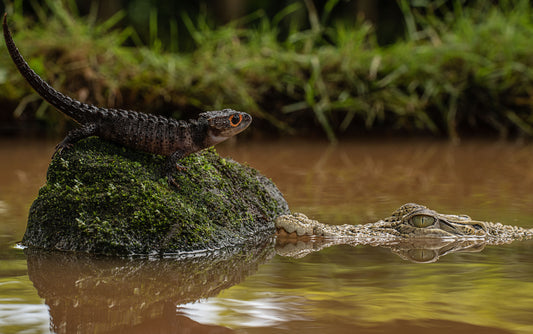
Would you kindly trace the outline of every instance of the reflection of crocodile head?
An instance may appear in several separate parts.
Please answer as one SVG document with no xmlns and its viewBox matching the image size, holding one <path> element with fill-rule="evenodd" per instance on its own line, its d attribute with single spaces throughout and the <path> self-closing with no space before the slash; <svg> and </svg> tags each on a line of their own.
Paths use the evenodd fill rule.
<svg viewBox="0 0 533 334">
<path fill-rule="evenodd" d="M 409 203 L 402 206 L 389 217 L 374 223 L 359 225 L 327 225 L 310 219 L 299 213 L 279 217 L 276 221 L 278 254 L 299 257 L 326 247 L 339 244 L 383 246 L 389 248 L 403 258 L 418 262 L 434 262 L 441 256 L 452 252 L 463 251 L 481 251 L 486 244 L 500 244 L 509 243 L 515 240 L 533 238 L 533 229 L 526 229 L 518 227 L 474 220 L 465 215 L 458 215 L 442 214 L 418 204 Z"/>
<path fill-rule="evenodd" d="M 390 248 L 391 251 L 401 257 L 402 259 L 417 263 L 429 263 L 436 262 L 442 256 L 452 253 L 470 253 L 481 252 L 484 248 L 486 244 L 484 240 L 448 240 L 435 238 L 425 239 L 419 239 L 407 240 L 389 245 L 382 245 L 382 247 Z"/>
</svg>

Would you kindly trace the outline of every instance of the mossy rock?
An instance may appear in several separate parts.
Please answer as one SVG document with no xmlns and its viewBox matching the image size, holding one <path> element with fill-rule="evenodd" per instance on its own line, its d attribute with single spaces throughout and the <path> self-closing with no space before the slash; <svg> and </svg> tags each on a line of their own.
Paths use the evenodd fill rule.
<svg viewBox="0 0 533 334">
<path fill-rule="evenodd" d="M 282 195 L 273 183 L 254 169 L 220 157 L 213 148 L 191 155 L 180 161 L 186 170 L 176 172 L 174 177 L 180 187 L 169 186 L 163 170 L 165 158 L 125 148 L 94 138 L 90 138 L 79 142 L 71 148 L 54 157 L 49 167 L 46 184 L 40 189 L 38 197 L 31 206 L 27 228 L 22 242 L 24 246 L 41 248 L 115 255 L 146 254 L 163 254 L 214 249 L 262 241 L 274 234 L 274 219 L 279 215 L 289 212 L 288 206 Z"/>
</svg>

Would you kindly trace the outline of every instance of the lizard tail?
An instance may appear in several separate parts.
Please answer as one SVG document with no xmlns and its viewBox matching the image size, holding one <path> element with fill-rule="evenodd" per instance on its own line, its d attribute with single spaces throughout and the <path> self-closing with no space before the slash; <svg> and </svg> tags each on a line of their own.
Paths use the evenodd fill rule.
<svg viewBox="0 0 533 334">
<path fill-rule="evenodd" d="M 7 24 L 7 13 L 5 13 L 3 20 L 3 29 L 6 46 L 12 59 L 19 71 L 26 80 L 35 90 L 39 95 L 53 106 L 68 116 L 81 123 L 88 114 L 92 113 L 96 107 L 81 103 L 63 94 L 56 90 L 47 83 L 32 70 L 22 56 L 15 44 L 12 37 L 11 33 Z"/>
</svg>

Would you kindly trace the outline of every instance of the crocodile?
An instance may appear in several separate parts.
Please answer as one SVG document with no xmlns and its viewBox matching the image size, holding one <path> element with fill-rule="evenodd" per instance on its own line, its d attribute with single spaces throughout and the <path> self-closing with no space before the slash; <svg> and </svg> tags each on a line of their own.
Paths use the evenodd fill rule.
<svg viewBox="0 0 533 334">
<path fill-rule="evenodd" d="M 10 55 L 18 70 L 26 80 L 41 97 L 57 109 L 80 124 L 82 126 L 69 132 L 65 138 L 56 146 L 54 154 L 60 154 L 63 149 L 69 148 L 78 141 L 89 136 L 97 136 L 102 139 L 116 143 L 120 145 L 167 157 L 164 168 L 169 183 L 177 185 L 172 175 L 175 170 L 182 170 L 186 168 L 179 164 L 179 160 L 190 154 L 215 145 L 245 130 L 252 123 L 252 117 L 247 113 L 228 109 L 204 112 L 199 114 L 197 119 L 180 120 L 129 110 L 105 108 L 83 103 L 67 96 L 56 90 L 47 83 L 32 70 L 22 56 L 14 42 L 7 23 L 7 13 L 3 20 L 3 29 L 6 45 Z"/>
<path fill-rule="evenodd" d="M 408 203 L 403 205 L 388 217 L 373 223 L 358 225 L 327 225 L 311 219 L 301 213 L 296 213 L 279 216 L 276 220 L 277 250 L 278 254 L 293 257 L 300 257 L 333 245 L 346 244 L 353 246 L 366 245 L 387 247 L 402 257 L 417 262 L 434 262 L 441 256 L 451 252 L 462 251 L 481 251 L 485 245 L 494 245 L 507 244 L 517 240 L 524 240 L 533 238 L 533 229 L 474 220 L 466 215 L 442 214 L 421 205 L 413 203 Z"/>
</svg>

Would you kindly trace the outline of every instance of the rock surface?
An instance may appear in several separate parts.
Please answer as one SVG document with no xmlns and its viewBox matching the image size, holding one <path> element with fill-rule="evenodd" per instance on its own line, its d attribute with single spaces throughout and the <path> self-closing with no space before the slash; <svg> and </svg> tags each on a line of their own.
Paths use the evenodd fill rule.
<svg viewBox="0 0 533 334">
<path fill-rule="evenodd" d="M 184 171 L 176 171 L 175 178 L 180 188 L 170 187 L 163 171 L 164 157 L 152 155 L 118 146 L 95 138 L 90 138 L 79 142 L 72 148 L 54 157 L 49 167 L 46 184 L 40 189 L 38 197 L 32 205 L 22 245 L 31 247 L 114 255 L 149 254 L 163 254 L 214 249 L 263 241 L 275 233 L 273 219 L 290 211 L 282 195 L 272 182 L 252 168 L 240 164 L 230 159 L 221 158 L 213 148 L 189 156 L 179 162 L 188 169 Z"/>
</svg>

